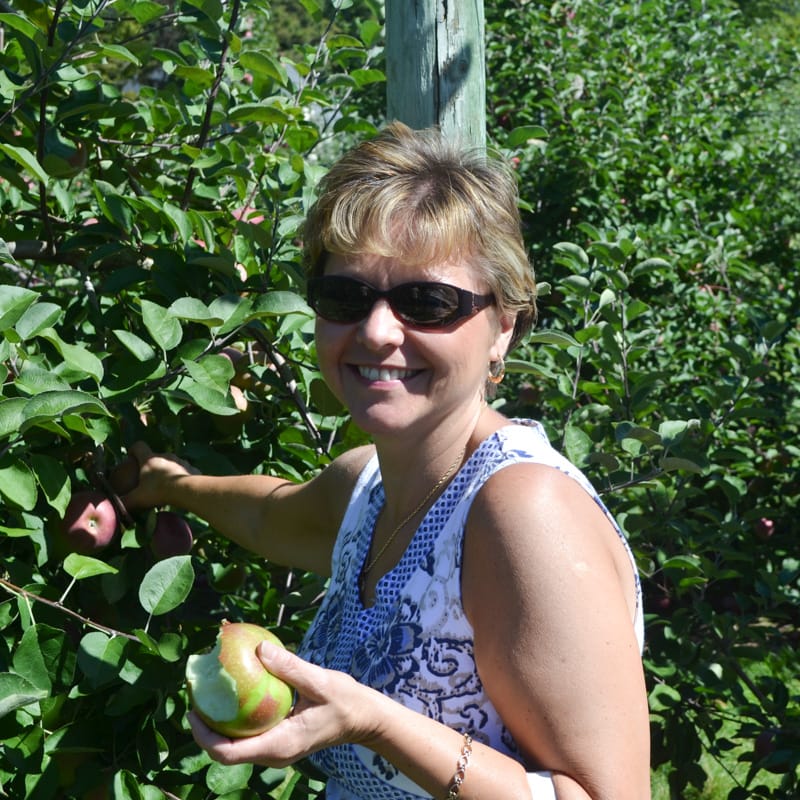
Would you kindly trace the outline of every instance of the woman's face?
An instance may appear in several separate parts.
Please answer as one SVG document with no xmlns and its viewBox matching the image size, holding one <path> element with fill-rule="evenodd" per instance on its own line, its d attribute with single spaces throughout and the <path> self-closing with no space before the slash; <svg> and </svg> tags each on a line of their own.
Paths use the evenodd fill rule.
<svg viewBox="0 0 800 800">
<path fill-rule="evenodd" d="M 501 319 L 492 305 L 445 328 L 427 329 L 408 325 L 395 315 L 385 298 L 379 298 L 363 321 L 337 324 L 317 316 L 316 339 L 320 368 L 332 391 L 349 410 L 356 424 L 374 437 L 413 433 L 417 436 L 427 436 L 445 424 L 458 424 L 476 415 L 482 401 L 489 363 L 504 355 L 513 329 L 513 319 Z M 477 294 L 486 294 L 487 290 L 467 264 L 445 263 L 423 268 L 405 265 L 389 258 L 378 256 L 347 257 L 332 255 L 326 261 L 325 275 L 340 275 L 359 279 L 381 291 L 412 281 L 432 281 L 446 283 Z"/>
</svg>

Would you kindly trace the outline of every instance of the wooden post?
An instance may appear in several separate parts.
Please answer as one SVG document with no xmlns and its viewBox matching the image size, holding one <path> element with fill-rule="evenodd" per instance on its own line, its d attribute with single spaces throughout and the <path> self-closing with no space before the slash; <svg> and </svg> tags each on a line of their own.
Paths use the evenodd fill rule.
<svg viewBox="0 0 800 800">
<path fill-rule="evenodd" d="M 483 0 L 386 0 L 387 115 L 389 120 L 399 120 L 416 129 L 438 124 L 446 135 L 469 147 L 485 148 L 486 140 L 485 21 Z"/>
</svg>

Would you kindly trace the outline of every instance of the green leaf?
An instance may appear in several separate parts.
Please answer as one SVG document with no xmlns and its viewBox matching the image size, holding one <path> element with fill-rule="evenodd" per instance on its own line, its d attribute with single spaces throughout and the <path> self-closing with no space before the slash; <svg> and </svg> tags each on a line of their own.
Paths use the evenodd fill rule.
<svg viewBox="0 0 800 800">
<path fill-rule="evenodd" d="M 129 5 L 127 10 L 141 26 L 153 21 L 166 13 L 167 8 L 160 4 L 151 0 L 136 0 Z"/>
<path fill-rule="evenodd" d="M 573 337 L 565 332 L 553 329 L 555 330 L 551 330 L 535 331 L 529 336 L 527 341 L 533 344 L 548 344 L 563 348 L 574 346 L 580 346 L 579 342 Z"/>
<path fill-rule="evenodd" d="M 206 374 L 201 382 L 190 377 L 181 379 L 178 393 L 189 398 L 197 406 L 204 409 L 212 414 L 222 416 L 232 416 L 239 412 L 229 392 L 220 390 L 220 386 L 207 382 L 211 379 Z"/>
<path fill-rule="evenodd" d="M 586 432 L 574 425 L 567 425 L 564 434 L 564 446 L 567 457 L 577 466 L 583 465 L 594 448 L 593 442 Z"/>
<path fill-rule="evenodd" d="M 0 440 L 8 437 L 13 434 L 20 434 L 22 425 L 26 418 L 25 414 L 25 410 L 28 400 L 24 398 L 11 398 L 4 400 L 0 400 Z"/>
<path fill-rule="evenodd" d="M 514 148 L 522 146 L 537 145 L 542 143 L 542 140 L 546 139 L 548 135 L 546 129 L 537 125 L 519 126 L 510 131 L 506 141 L 506 146 L 510 148 Z"/>
<path fill-rule="evenodd" d="M 204 324 L 210 327 L 220 326 L 223 322 L 223 318 L 214 315 L 202 301 L 196 298 L 189 297 L 186 297 L 175 300 L 168 309 L 168 313 L 174 317 L 185 320 Z"/>
<path fill-rule="evenodd" d="M 243 69 L 250 71 L 253 75 L 271 79 L 284 86 L 287 81 L 287 75 L 284 67 L 277 62 L 270 54 L 259 51 L 252 50 L 242 51 L 239 57 L 239 62 Z"/>
<path fill-rule="evenodd" d="M 87 556 L 75 553 L 71 553 L 65 558 L 63 566 L 65 571 L 76 580 L 80 580 L 104 574 L 115 574 L 119 572 L 118 569 L 104 561 Z"/>
<path fill-rule="evenodd" d="M 291 313 L 301 313 L 312 317 L 314 313 L 298 293 L 285 291 L 272 291 L 259 296 L 253 305 L 252 318 L 263 317 L 279 316 Z"/>
<path fill-rule="evenodd" d="M 38 333 L 39 337 L 49 341 L 59 352 L 68 366 L 93 378 L 99 385 L 102 381 L 104 371 L 102 363 L 96 355 L 84 347 L 64 342 L 55 330 L 51 328 L 46 328 Z"/>
<path fill-rule="evenodd" d="M 100 400 L 94 396 L 84 392 L 71 390 L 67 391 L 55 390 L 41 393 L 27 400 L 23 408 L 21 428 L 23 432 L 32 427 L 41 425 L 46 422 L 59 419 L 67 415 L 93 414 L 103 416 L 110 416 L 110 412 Z"/>
<path fill-rule="evenodd" d="M 648 258 L 634 265 L 631 271 L 631 275 L 634 277 L 652 272 L 662 271 L 670 268 L 670 263 L 664 259 L 660 258 Z"/>
<path fill-rule="evenodd" d="M 37 180 L 42 183 L 47 184 L 49 180 L 49 176 L 32 153 L 25 148 L 0 143 L 0 152 L 4 153 L 30 173 Z"/>
<path fill-rule="evenodd" d="M 25 631 L 13 657 L 13 668 L 18 674 L 23 675 L 38 688 L 50 692 L 54 684 L 68 685 L 71 680 L 74 670 L 74 657 L 71 650 L 67 645 L 65 632 L 41 623 L 30 627 Z"/>
<path fill-rule="evenodd" d="M 258 122 L 264 124 L 272 124 L 281 126 L 290 123 L 290 118 L 283 110 L 266 104 L 256 103 L 249 103 L 237 106 L 231 110 L 228 117 L 231 122 Z"/>
<path fill-rule="evenodd" d="M 6 461 L 0 467 L 0 493 L 17 506 L 27 511 L 31 510 L 35 507 L 38 494 L 35 477 L 25 463 L 18 460 Z"/>
<path fill-rule="evenodd" d="M 46 454 L 33 453 L 30 457 L 31 465 L 37 481 L 49 503 L 62 517 L 71 497 L 70 480 L 67 471 L 60 461 Z"/>
<path fill-rule="evenodd" d="M 96 180 L 93 185 L 94 193 L 103 214 L 109 221 L 117 225 L 126 233 L 131 231 L 134 220 L 134 214 L 133 209 L 124 196 L 120 195 L 112 185 L 104 181 Z"/>
<path fill-rule="evenodd" d="M 569 242 L 561 242 L 555 244 L 553 248 L 557 255 L 557 260 L 561 263 L 573 268 L 576 266 L 583 269 L 589 265 L 589 257 L 585 250 L 576 244 Z"/>
<path fill-rule="evenodd" d="M 702 574 L 702 562 L 697 556 L 691 555 L 679 555 L 667 559 L 662 565 L 662 570 L 677 570 L 681 572 L 692 574 Z"/>
<path fill-rule="evenodd" d="M 253 302 L 249 297 L 228 294 L 215 298 L 208 307 L 210 312 L 213 316 L 222 318 L 223 322 L 217 332 L 222 333 L 230 331 L 243 324 L 247 320 L 253 318 L 249 316 Z"/>
<path fill-rule="evenodd" d="M 175 70 L 176 75 L 186 81 L 194 85 L 195 89 L 209 89 L 213 84 L 214 78 L 214 74 L 211 70 L 196 66 L 188 66 L 178 65 Z"/>
<path fill-rule="evenodd" d="M 363 68 L 350 71 L 350 75 L 354 80 L 359 89 L 364 86 L 376 83 L 384 82 L 386 78 L 385 74 L 380 70 L 372 68 Z"/>
<path fill-rule="evenodd" d="M 139 589 L 139 600 L 143 608 L 152 615 L 159 615 L 164 614 L 176 608 L 188 597 L 194 582 L 194 571 L 191 561 L 191 555 L 167 558 L 157 563 L 145 574 Z"/>
<path fill-rule="evenodd" d="M 650 692 L 648 705 L 652 711 L 659 711 L 674 708 L 678 708 L 682 706 L 682 698 L 680 692 L 666 684 L 661 683 L 656 685 L 651 694 Z"/>
<path fill-rule="evenodd" d="M 3 284 L 0 288 L 0 332 L 5 331 L 14 326 L 30 306 L 36 302 L 39 296 L 36 292 L 22 287 Z"/>
<path fill-rule="evenodd" d="M 18 13 L 2 13 L 0 16 L 0 24 L 7 28 L 14 29 L 42 48 L 45 43 L 45 38 L 42 31 L 30 21 L 28 17 Z"/>
<path fill-rule="evenodd" d="M 169 314 L 167 309 L 153 302 L 142 298 L 141 302 L 143 323 L 154 340 L 165 353 L 171 350 L 180 343 L 183 333 L 180 323 L 175 317 Z"/>
<path fill-rule="evenodd" d="M 193 227 L 188 214 L 180 208 L 172 204 L 165 203 L 163 207 L 164 214 L 179 235 L 181 243 L 185 244 L 191 239 L 194 232 Z"/>
<path fill-rule="evenodd" d="M 626 439 L 631 439 L 639 441 L 648 447 L 660 444 L 661 439 L 658 433 L 646 427 L 627 422 L 620 422 L 615 429 L 615 437 L 618 442 L 622 442 Z"/>
<path fill-rule="evenodd" d="M 691 425 L 690 421 L 684 420 L 665 420 L 659 425 L 658 432 L 664 445 L 669 448 L 682 440 L 686 431 Z"/>
<path fill-rule="evenodd" d="M 203 384 L 224 394 L 228 391 L 229 382 L 236 372 L 233 365 L 227 357 L 215 354 L 202 357 L 199 361 L 183 360 L 187 370 L 194 380 Z"/>
<path fill-rule="evenodd" d="M 15 328 L 23 342 L 36 336 L 56 322 L 63 312 L 60 306 L 52 303 L 40 302 L 29 307 L 17 322 Z"/>
<path fill-rule="evenodd" d="M 19 708 L 41 700 L 48 696 L 48 691 L 37 687 L 27 679 L 19 675 L 7 672 L 0 674 L 0 718 Z"/>
<path fill-rule="evenodd" d="M 123 663 L 126 639 L 116 636 L 112 637 L 100 631 L 93 631 L 86 634 L 81 640 L 78 650 L 77 659 L 80 669 L 86 676 L 92 686 L 96 688 L 119 679 L 120 670 Z"/>
<path fill-rule="evenodd" d="M 221 796 L 233 792 L 246 789 L 253 772 L 253 764 L 243 764 L 228 766 L 212 761 L 206 776 L 206 784 L 211 793 L 217 796 Z"/>
<path fill-rule="evenodd" d="M 659 460 L 659 466 L 666 472 L 679 470 L 691 472 L 697 474 L 702 474 L 704 470 L 703 466 L 689 459 L 672 456 L 666 456 Z"/>
<path fill-rule="evenodd" d="M 108 56 L 113 60 L 118 60 L 128 62 L 138 66 L 142 65 L 140 61 L 130 50 L 121 45 L 106 43 L 100 43 L 99 52 L 106 56 Z"/>
<path fill-rule="evenodd" d="M 135 334 L 125 330 L 114 330 L 113 332 L 116 337 L 137 360 L 143 363 L 153 360 L 157 357 L 154 349 L 146 342 Z"/>
</svg>

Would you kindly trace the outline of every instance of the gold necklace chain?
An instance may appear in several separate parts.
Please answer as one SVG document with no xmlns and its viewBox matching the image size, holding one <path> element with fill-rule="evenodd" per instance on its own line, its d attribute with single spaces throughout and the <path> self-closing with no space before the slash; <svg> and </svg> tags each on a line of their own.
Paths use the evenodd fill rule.
<svg viewBox="0 0 800 800">
<path fill-rule="evenodd" d="M 367 575 L 379 560 L 394 540 L 399 533 L 421 510 L 441 487 L 451 476 L 457 467 L 462 461 L 466 451 L 466 444 L 457 457 L 422 500 L 394 529 L 377 554 L 366 564 L 361 569 L 359 584 L 363 595 Z"/>
</svg>

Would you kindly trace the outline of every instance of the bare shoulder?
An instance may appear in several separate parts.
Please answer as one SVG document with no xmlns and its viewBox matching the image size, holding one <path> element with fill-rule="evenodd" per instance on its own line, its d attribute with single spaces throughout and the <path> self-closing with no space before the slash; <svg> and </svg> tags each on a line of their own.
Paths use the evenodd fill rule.
<svg viewBox="0 0 800 800">
<path fill-rule="evenodd" d="M 352 489 L 365 466 L 375 453 L 375 448 L 371 445 L 364 445 L 347 451 L 339 456 L 321 471 L 315 480 L 324 483 Z"/>
<path fill-rule="evenodd" d="M 490 478 L 476 496 L 466 525 L 462 582 L 464 608 L 473 627 L 476 664 L 487 691 L 505 723 L 534 765 L 572 775 L 585 775 L 591 796 L 620 798 L 641 797 L 648 773 L 646 692 L 633 622 L 635 607 L 635 580 L 632 565 L 620 537 L 594 498 L 573 478 L 550 466 L 526 463 L 505 467 Z M 627 779 L 615 774 L 607 765 L 628 764 L 632 770 Z M 638 795 L 624 783 L 632 777 Z"/>
<path fill-rule="evenodd" d="M 595 498 L 573 478 L 556 468 L 544 464 L 522 463 L 502 468 L 488 480 L 476 497 L 470 514 L 466 546 L 471 554 L 484 558 L 491 553 L 516 565 L 517 572 L 523 578 L 548 577 L 555 565 L 568 573 L 584 570 L 588 564 L 610 569 L 632 593 L 635 581 L 628 555 L 616 530 Z"/>
</svg>

